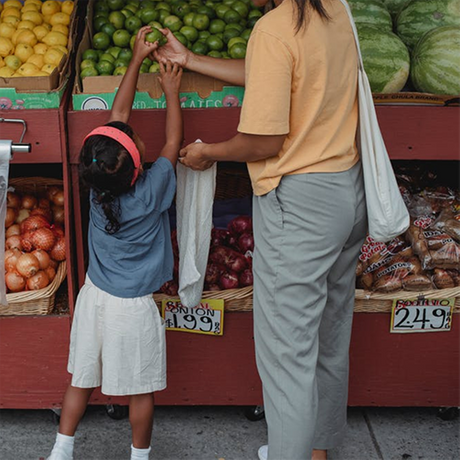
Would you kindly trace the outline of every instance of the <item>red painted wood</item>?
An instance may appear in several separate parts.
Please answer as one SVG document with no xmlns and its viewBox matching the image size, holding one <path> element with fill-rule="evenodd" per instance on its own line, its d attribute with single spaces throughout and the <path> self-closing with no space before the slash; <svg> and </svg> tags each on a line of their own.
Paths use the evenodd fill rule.
<svg viewBox="0 0 460 460">
<path fill-rule="evenodd" d="M 350 383 L 349 404 L 355 406 L 460 406 L 460 389 L 459 368 L 460 356 L 459 352 L 460 342 L 460 314 L 454 314 L 451 332 L 435 333 L 389 334 L 390 314 L 359 313 L 354 315 L 354 320 L 350 360 Z"/>
<path fill-rule="evenodd" d="M 70 316 L 19 316 L 17 317 L 0 317 L 0 408 L 13 408 L 20 409 L 61 407 L 63 395 L 69 381 L 69 376 L 66 371 L 70 331 Z"/>
</svg>

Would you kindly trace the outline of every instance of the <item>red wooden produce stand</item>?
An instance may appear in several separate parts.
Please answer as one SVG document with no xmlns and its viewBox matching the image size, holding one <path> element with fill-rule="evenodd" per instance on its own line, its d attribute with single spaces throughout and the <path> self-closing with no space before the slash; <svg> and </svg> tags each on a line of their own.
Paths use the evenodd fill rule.
<svg viewBox="0 0 460 460">
<path fill-rule="evenodd" d="M 460 316 L 455 314 L 451 333 L 402 335 L 389 333 L 389 314 L 355 313 L 350 359 L 351 359 L 349 404 L 359 406 L 460 406 L 459 352 Z M 227 312 L 224 336 L 218 338 L 171 332 L 167 333 L 168 365 L 168 388 L 157 396 L 158 404 L 179 405 L 262 405 L 261 385 L 255 367 L 251 312 Z M 451 107 L 378 106 L 377 113 L 391 159 L 404 160 L 458 160 L 460 109 Z M 80 219 L 82 205 L 78 188 L 78 157 L 82 140 L 90 130 L 108 120 L 108 111 L 88 112 L 71 111 L 68 115 L 70 165 L 74 197 L 79 286 L 83 283 L 85 274 L 84 245 L 85 226 Z M 185 144 L 200 138 L 206 142 L 217 142 L 231 137 L 236 131 L 240 113 L 240 108 L 184 109 Z M 134 112 L 130 122 L 148 147 L 147 161 L 155 161 L 164 143 L 165 111 L 148 109 Z M 110 398 L 99 393 L 92 398 L 93 404 L 126 403 L 125 398 Z"/>
</svg>

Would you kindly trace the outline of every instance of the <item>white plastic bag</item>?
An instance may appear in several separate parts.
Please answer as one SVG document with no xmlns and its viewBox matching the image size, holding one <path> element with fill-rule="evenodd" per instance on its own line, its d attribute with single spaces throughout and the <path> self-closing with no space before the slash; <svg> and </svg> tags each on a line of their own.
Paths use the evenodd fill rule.
<svg viewBox="0 0 460 460">
<path fill-rule="evenodd" d="M 0 260 L 4 260 L 4 251 L 5 231 L 5 221 L 7 206 L 8 177 L 9 173 L 10 153 L 7 149 L 0 149 L 0 240 L 2 243 L 0 246 Z M 1 276 L 0 285 L 0 305 L 7 305 L 5 280 L 5 276 Z"/>
<path fill-rule="evenodd" d="M 375 241 L 386 242 L 405 232 L 409 226 L 410 220 L 409 214 L 398 187 L 394 173 L 381 133 L 378 123 L 369 82 L 363 66 L 356 27 L 349 6 L 345 1 L 341 0 L 348 12 L 355 37 L 359 58 L 358 92 L 359 106 L 358 149 L 359 147 L 362 162 L 369 226 L 369 234 Z"/>
<path fill-rule="evenodd" d="M 179 251 L 179 296 L 183 306 L 194 307 L 198 305 L 202 295 L 210 245 L 212 222 L 212 212 L 215 190 L 217 164 L 204 171 L 194 171 L 178 163 L 177 168 L 177 188 L 176 199 L 177 221 L 177 236 Z"/>
</svg>

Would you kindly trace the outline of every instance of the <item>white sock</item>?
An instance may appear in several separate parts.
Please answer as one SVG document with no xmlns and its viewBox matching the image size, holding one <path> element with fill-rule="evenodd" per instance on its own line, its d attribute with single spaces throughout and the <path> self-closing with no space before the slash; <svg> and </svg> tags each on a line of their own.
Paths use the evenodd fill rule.
<svg viewBox="0 0 460 460">
<path fill-rule="evenodd" d="M 131 460 L 148 460 L 149 458 L 149 454 L 151 450 L 151 447 L 144 449 L 135 448 L 132 444 L 131 446 Z"/>
<path fill-rule="evenodd" d="M 55 444 L 53 450 L 51 454 L 51 458 L 66 460 L 72 460 L 73 458 L 74 440 L 74 436 L 70 436 L 59 433 L 57 433 Z"/>
</svg>

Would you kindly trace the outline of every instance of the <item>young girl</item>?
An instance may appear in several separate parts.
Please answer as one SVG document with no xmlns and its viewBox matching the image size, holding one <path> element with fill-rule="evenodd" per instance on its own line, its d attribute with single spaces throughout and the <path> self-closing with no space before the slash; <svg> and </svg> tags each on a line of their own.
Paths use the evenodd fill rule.
<svg viewBox="0 0 460 460">
<path fill-rule="evenodd" d="M 166 366 L 164 325 L 151 294 L 172 277 L 173 259 L 167 210 L 171 205 L 175 192 L 175 166 L 183 136 L 182 117 L 179 100 L 179 89 L 182 71 L 177 65 L 162 66 L 160 80 L 167 102 L 166 129 L 166 143 L 158 159 L 149 170 L 143 171 L 144 144 L 128 124 L 140 67 L 143 60 L 159 45 L 145 42 L 145 35 L 151 28 L 145 27 L 138 32 L 133 52 L 133 57 L 115 98 L 109 123 L 94 130 L 85 138 L 80 158 L 81 179 L 90 189 L 90 218 L 88 238 L 89 264 L 86 281 L 78 296 L 72 328 L 68 370 L 72 375 L 72 380 L 65 394 L 59 429 L 53 450 L 48 460 L 73 460 L 74 434 L 93 390 L 100 385 L 102 393 L 109 395 L 130 395 L 129 416 L 132 432 L 131 460 L 148 459 L 153 421 L 154 392 L 166 388 Z"/>
</svg>

